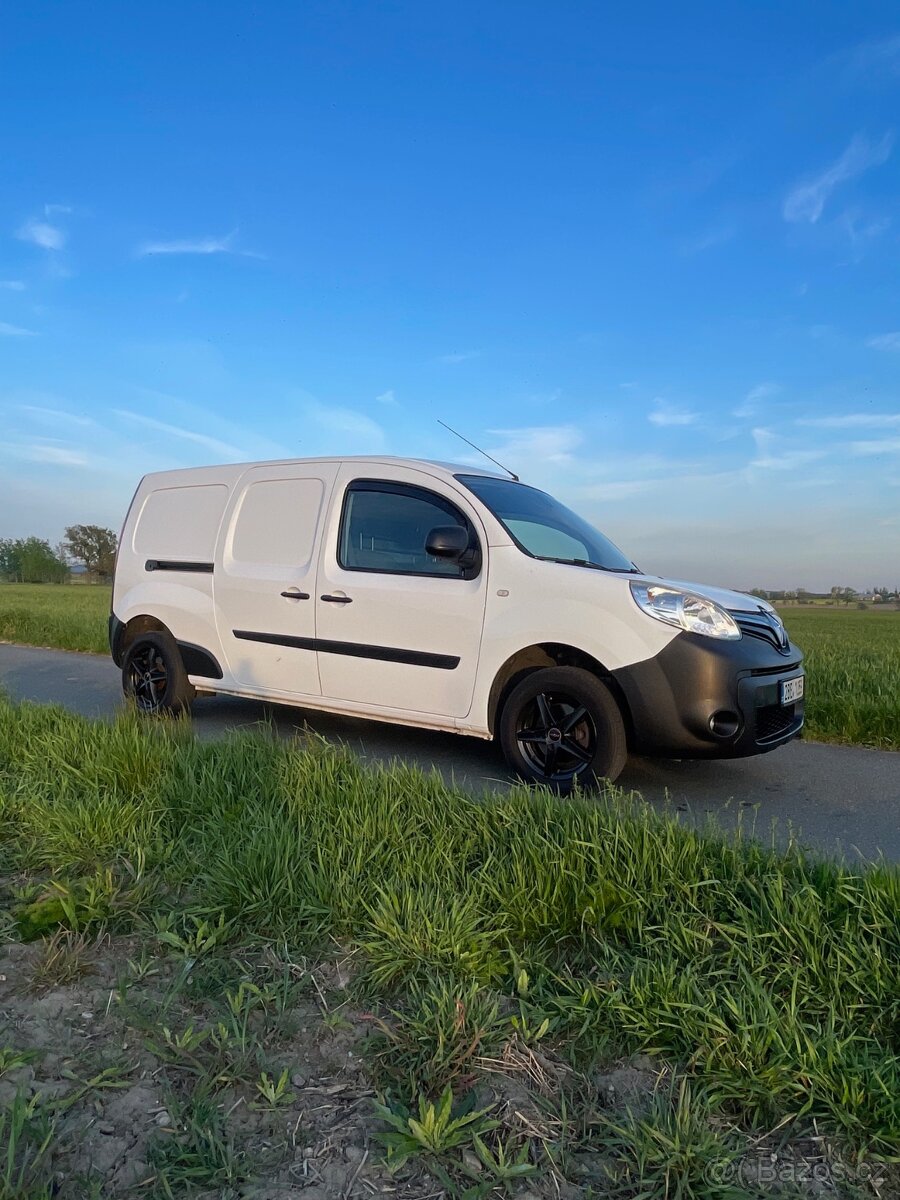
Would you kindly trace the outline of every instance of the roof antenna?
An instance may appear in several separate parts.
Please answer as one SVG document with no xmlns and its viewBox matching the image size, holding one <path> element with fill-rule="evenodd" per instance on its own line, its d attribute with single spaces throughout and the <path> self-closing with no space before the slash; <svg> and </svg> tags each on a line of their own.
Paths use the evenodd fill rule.
<svg viewBox="0 0 900 1200">
<path fill-rule="evenodd" d="M 441 420 L 437 419 L 438 423 L 481 454 L 490 461 L 499 467 L 511 477 L 513 481 L 519 482 L 519 476 L 511 471 L 501 463 L 460 433 Z"/>
</svg>

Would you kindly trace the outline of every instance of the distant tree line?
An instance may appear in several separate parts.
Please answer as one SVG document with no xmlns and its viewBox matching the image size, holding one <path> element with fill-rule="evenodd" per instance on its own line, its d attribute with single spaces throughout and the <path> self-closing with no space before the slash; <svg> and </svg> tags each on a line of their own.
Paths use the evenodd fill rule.
<svg viewBox="0 0 900 1200">
<path fill-rule="evenodd" d="M 795 589 L 777 590 L 769 590 L 758 588 L 751 589 L 749 594 L 754 595 L 773 603 L 782 602 L 804 604 L 820 602 L 836 605 L 847 605 L 854 603 L 862 607 L 868 602 L 877 604 L 891 602 L 900 602 L 900 588 L 876 587 L 862 593 L 851 587 L 835 585 L 827 592 L 813 592 L 801 587 Z"/>
<path fill-rule="evenodd" d="M 110 580 L 114 568 L 117 539 L 114 531 L 95 525 L 74 525 L 66 528 L 64 540 L 54 549 L 47 540 L 36 537 L 20 539 L 0 538 L 0 579 L 9 582 L 34 583 L 61 583 L 69 580 L 72 565 L 80 565 L 89 577 L 102 581 Z"/>
</svg>

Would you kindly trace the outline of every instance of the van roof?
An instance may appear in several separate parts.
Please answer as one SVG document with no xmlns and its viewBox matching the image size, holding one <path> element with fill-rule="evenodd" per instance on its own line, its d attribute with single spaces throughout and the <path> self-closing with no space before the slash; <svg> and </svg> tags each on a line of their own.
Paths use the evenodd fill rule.
<svg viewBox="0 0 900 1200">
<path fill-rule="evenodd" d="M 362 455 L 348 456 L 330 455 L 328 456 L 304 457 L 216 464 L 151 473 L 168 475 L 201 470 L 210 471 L 220 470 L 241 471 L 254 467 L 284 465 L 291 464 L 349 462 L 361 464 L 407 466 L 428 468 L 433 472 L 449 475 L 466 474 L 508 479 L 510 475 L 466 464 L 457 464 L 430 459 L 382 455 Z"/>
</svg>

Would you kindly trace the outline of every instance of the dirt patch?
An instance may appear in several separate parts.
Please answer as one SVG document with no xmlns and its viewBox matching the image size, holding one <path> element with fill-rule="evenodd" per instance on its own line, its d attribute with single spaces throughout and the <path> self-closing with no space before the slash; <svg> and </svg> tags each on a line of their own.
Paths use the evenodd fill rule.
<svg viewBox="0 0 900 1200">
<path fill-rule="evenodd" d="M 43 975 L 44 942 L 0 946 L 0 1044 L 13 1063 L 0 1075 L 0 1105 L 20 1097 L 47 1115 L 54 1126 L 47 1170 L 59 1200 L 83 1200 L 87 1197 L 162 1196 L 168 1183 L 175 1195 L 254 1197 L 261 1200 L 301 1195 L 309 1200 L 379 1194 L 410 1200 L 441 1194 L 432 1176 L 415 1162 L 394 1174 L 385 1167 L 383 1147 L 374 1141 L 373 1091 L 364 1066 L 365 1043 L 373 1028 L 366 1015 L 346 1005 L 347 967 L 339 961 L 298 980 L 265 986 L 239 960 L 199 963 L 189 970 L 179 957 L 153 957 L 139 938 L 121 938 L 87 946 L 79 979 L 57 987 Z"/>
<path fill-rule="evenodd" d="M 67 1200 L 184 1197 L 331 1200 L 380 1195 L 409 1200 L 454 1196 L 516 1196 L 521 1200 L 568 1200 L 607 1193 L 613 1180 L 622 1181 L 622 1166 L 603 1139 L 604 1117 L 646 1113 L 670 1072 L 657 1061 L 640 1057 L 612 1063 L 586 1076 L 555 1053 L 550 1038 L 529 1044 L 511 1030 L 491 1053 L 469 1060 L 454 1085 L 487 1115 L 486 1156 L 475 1138 L 464 1138 L 442 1157 L 414 1153 L 398 1170 L 388 1170 L 375 1101 L 401 1102 L 375 1093 L 372 1082 L 373 1042 L 384 1021 L 352 1001 L 353 963 L 348 957 L 316 964 L 275 961 L 264 949 L 192 957 L 162 950 L 153 938 L 105 937 L 97 941 L 47 942 L 0 944 L 0 1108 L 27 1105 L 26 1135 L 15 1155 L 21 1165 L 50 1135 L 34 1169 L 51 1187 L 32 1194 Z M 821 1147 L 756 1145 L 741 1169 L 769 1179 L 772 1163 L 790 1165 L 796 1175 L 823 1158 Z M 866 1195 L 897 1196 L 881 1175 Z M 801 1193 L 822 1195 L 820 1166 Z M 837 1185 L 828 1195 L 851 1195 Z M 779 1194 L 766 1187 L 747 1194 Z"/>
</svg>

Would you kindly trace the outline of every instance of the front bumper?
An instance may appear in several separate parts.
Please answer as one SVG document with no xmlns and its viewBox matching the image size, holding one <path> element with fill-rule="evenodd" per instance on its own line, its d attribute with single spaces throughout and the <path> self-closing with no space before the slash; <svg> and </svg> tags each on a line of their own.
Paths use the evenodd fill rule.
<svg viewBox="0 0 900 1200">
<path fill-rule="evenodd" d="M 802 673 L 803 654 L 791 643 L 783 651 L 746 633 L 739 641 L 720 641 L 682 631 L 656 657 L 612 672 L 627 702 L 631 717 L 631 748 L 635 753 L 685 758 L 747 757 L 777 748 L 798 735 L 805 719 L 803 700 L 787 705 L 780 704 L 780 683 Z"/>
</svg>

